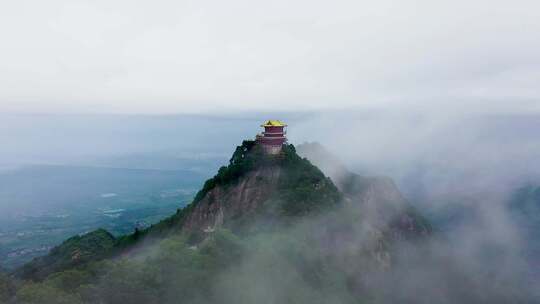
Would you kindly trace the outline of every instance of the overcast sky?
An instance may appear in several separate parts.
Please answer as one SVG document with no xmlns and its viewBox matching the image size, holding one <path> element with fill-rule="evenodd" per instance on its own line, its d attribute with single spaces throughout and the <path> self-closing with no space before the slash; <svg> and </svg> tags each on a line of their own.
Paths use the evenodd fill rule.
<svg viewBox="0 0 540 304">
<path fill-rule="evenodd" d="M 303 0 L 299 1 L 208 0 L 100 1 L 18 0 L 0 2 L 0 112 L 125 113 L 180 113 L 283 110 L 305 110 L 392 107 L 406 107 L 464 111 L 540 112 L 540 1 L 457 0 L 451 1 L 424 0 L 330 1 Z"/>
</svg>

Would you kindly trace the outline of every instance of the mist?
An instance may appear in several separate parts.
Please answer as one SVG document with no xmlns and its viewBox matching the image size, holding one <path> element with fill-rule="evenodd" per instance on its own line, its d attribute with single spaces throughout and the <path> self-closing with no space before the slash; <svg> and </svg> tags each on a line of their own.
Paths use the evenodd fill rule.
<svg viewBox="0 0 540 304">
<path fill-rule="evenodd" d="M 148 155 L 193 158 L 198 156 L 223 157 L 234 147 L 234 139 L 248 136 L 248 126 L 258 123 L 253 119 L 233 119 L 225 117 L 218 118 L 210 116 L 182 115 L 145 116 L 141 115 L 84 115 L 2 114 L 1 119 L 0 140 L 2 147 L 0 154 L 0 162 L 6 164 L 48 164 L 92 164 L 109 158 L 136 155 Z"/>
<path fill-rule="evenodd" d="M 540 141 L 536 133 L 540 128 L 540 116 L 533 113 L 464 113 L 409 110 L 398 109 L 275 113 L 246 112 L 233 115 L 203 116 L 191 115 L 148 116 L 132 115 L 2 115 L 0 163 L 4 170 L 31 164 L 50 164 L 161 169 L 185 169 L 193 164 L 186 164 L 185 160 L 198 160 L 212 164 L 205 167 L 203 174 L 210 177 L 219 166 L 227 161 L 235 146 L 243 139 L 253 139 L 262 120 L 266 118 L 281 117 L 291 126 L 288 135 L 290 143 L 319 142 L 338 157 L 355 172 L 366 175 L 382 175 L 391 177 L 409 201 L 429 209 L 455 200 L 464 204 L 474 201 L 476 196 L 488 194 L 503 198 L 508 196 L 508 192 L 527 183 L 536 184 L 540 181 L 540 166 L 536 161 L 540 155 Z"/>
<path fill-rule="evenodd" d="M 374 2 L 342 0 L 331 3 L 324 1 L 275 1 L 271 3 L 243 1 L 176 2 L 164 0 L 155 3 L 123 1 L 37 1 L 3 2 L 0 7 L 0 33 L 5 39 L 0 57 L 0 112 L 24 113 L 108 113 L 127 114 L 215 113 L 246 111 L 309 111 L 360 108 L 424 108 L 504 112 L 539 111 L 538 75 L 540 43 L 537 36 L 540 26 L 536 13 L 539 8 L 537 1 L 521 0 L 515 2 L 478 0 L 473 3 L 464 0 L 441 3 L 423 0 L 408 2 L 388 0 Z"/>
<path fill-rule="evenodd" d="M 439 113 L 394 111 L 383 111 L 315 113 L 290 122 L 289 142 L 318 141 L 335 155 L 342 163 L 314 163 L 331 175 L 344 166 L 364 176 L 388 176 L 395 180 L 408 202 L 431 221 L 436 233 L 426 241 L 412 241 L 402 240 L 392 244 L 379 244 L 387 222 L 375 224 L 370 216 L 375 214 L 369 205 L 349 206 L 331 215 L 307 220 L 285 230 L 282 235 L 273 236 L 244 253 L 241 259 L 206 283 L 210 294 L 217 295 L 221 303 L 279 303 L 294 300 L 313 303 L 346 303 L 354 301 L 346 286 L 367 297 L 367 303 L 457 303 L 527 303 L 539 297 L 540 278 L 535 270 L 538 260 L 537 249 L 529 245 L 530 237 L 523 228 L 531 223 L 520 222 L 510 210 L 509 203 L 514 192 L 525 184 L 539 185 L 540 170 L 535 161 L 540 155 L 540 141 L 536 133 L 540 128 L 540 117 L 533 114 L 491 114 L 443 115 Z M 309 257 L 313 263 L 338 262 L 332 265 L 339 273 L 324 273 L 329 281 L 319 282 L 317 274 L 303 272 L 293 265 L 297 256 Z M 353 216 L 358 218 L 339 238 L 329 243 L 322 241 L 332 228 L 332 224 Z M 465 210 L 457 219 L 447 213 L 454 208 Z M 178 286 L 173 282 L 168 291 L 174 295 Z"/>
<path fill-rule="evenodd" d="M 179 296 L 200 297 L 200 303 L 213 302 L 216 295 L 220 303 L 252 303 L 255 299 L 265 303 L 276 303 L 295 299 L 302 302 L 339 303 L 354 302 L 355 296 L 362 295 L 368 303 L 394 303 L 398 301 L 430 304 L 436 298 L 438 303 L 525 303 L 538 297 L 539 274 L 534 270 L 539 261 L 535 238 L 527 229 L 536 223 L 515 216 L 508 206 L 515 191 L 526 185 L 540 185 L 540 168 L 536 164 L 540 151 L 540 141 L 536 131 L 540 129 L 540 117 L 534 114 L 452 113 L 390 110 L 384 111 L 373 110 L 284 113 L 255 113 L 206 117 L 194 116 L 27 116 L 10 118 L 13 129 L 3 131 L 3 141 L 13 148 L 2 151 L 6 163 L 25 164 L 37 162 L 104 167 L 145 167 L 157 169 L 186 169 L 186 162 L 163 162 L 163 158 L 213 159 L 213 165 L 206 167 L 203 177 L 212 175 L 219 164 L 224 164 L 240 140 L 253 138 L 263 117 L 284 119 L 289 125 L 288 138 L 290 143 L 319 142 L 336 156 L 338 163 L 314 163 L 330 176 L 344 167 L 363 176 L 386 176 L 394 181 L 408 203 L 432 223 L 434 236 L 424 241 L 399 240 L 387 243 L 385 228 L 391 223 L 371 218 L 376 214 L 369 205 L 354 204 L 325 216 L 307 219 L 292 226 L 285 226 L 279 233 L 238 239 L 232 236 L 233 247 L 222 253 L 216 252 L 212 244 L 221 232 L 194 248 L 183 236 L 158 242 L 158 248 L 153 241 L 140 245 L 130 256 L 111 266 L 97 284 L 101 291 L 91 291 L 107 299 L 115 299 L 114 289 L 126 290 L 120 278 L 126 275 L 133 284 L 159 284 L 163 287 L 147 297 L 132 301 L 159 299 L 173 303 Z M 229 255 L 230 264 L 211 268 L 212 280 L 196 287 L 184 280 L 192 267 L 212 256 Z M 166 283 L 146 274 L 159 268 L 167 273 Z M 328 265 L 330 272 L 312 270 L 312 265 Z M 162 160 L 141 163 L 141 156 L 151 156 Z M 307 259 L 306 265 L 298 269 L 297 259 Z M 332 228 L 343 235 L 334 239 Z M 179 270 L 165 270 L 176 264 Z M 341 225 L 352 220 L 345 230 Z M 182 284 L 189 287 L 192 292 L 182 288 Z"/>
<path fill-rule="evenodd" d="M 304 302 L 347 303 L 349 294 L 340 289 L 314 291 L 304 275 L 272 254 L 297 250 L 303 251 L 307 256 L 320 254 L 325 257 L 332 256 L 342 263 L 335 267 L 346 273 L 354 273 L 356 268 L 359 288 L 369 295 L 368 303 L 524 303 L 539 300 L 540 277 L 537 270 L 539 249 L 535 240 L 537 222 L 535 218 L 517 217 L 510 205 L 516 191 L 526 185 L 540 185 L 540 167 L 536 161 L 540 156 L 540 118 L 537 114 L 451 113 L 393 110 L 384 111 L 359 111 L 318 113 L 293 125 L 289 134 L 290 142 L 317 141 L 334 154 L 342 163 L 314 161 L 323 171 L 331 176 L 345 167 L 364 176 L 389 176 L 395 181 L 409 203 L 430 220 L 435 230 L 434 237 L 425 242 L 402 241 L 391 245 L 391 259 L 379 264 L 362 264 L 362 258 L 350 256 L 351 252 L 366 252 L 375 247 L 377 228 L 372 225 L 373 206 L 361 205 L 359 211 L 347 210 L 335 217 L 339 221 L 358 211 L 361 219 L 351 227 L 354 237 L 332 243 L 331 248 L 320 244 L 299 249 L 289 243 L 278 240 L 259 251 L 222 277 L 218 284 L 223 288 L 219 293 L 230 297 L 231 302 L 248 302 L 255 299 L 266 299 L 268 303 L 284 302 L 289 297 L 305 297 Z M 293 227 L 288 233 L 313 236 L 323 234 L 329 230 L 327 217 Z M 248 286 L 245 291 L 236 290 L 233 286 Z M 258 286 L 266 286 L 275 293 L 268 294 L 266 289 Z M 374 253 L 378 262 L 386 259 Z M 383 268 L 388 264 L 393 265 L 388 269 Z"/>
<path fill-rule="evenodd" d="M 0 293 L 0 301 L 44 301 L 74 303 L 175 303 L 184 298 L 194 303 L 410 303 L 540 303 L 540 38 L 539 1 L 527 0 L 431 1 L 427 0 L 333 1 L 184 1 L 22 0 L 0 2 Z M 287 141 L 297 147 L 305 143 L 320 143 L 332 157 L 309 160 L 333 180 L 342 206 L 330 212 L 284 222 L 275 230 L 252 234 L 214 227 L 197 236 L 172 227 L 175 217 L 184 216 L 209 177 L 220 174 L 241 141 L 254 139 L 264 121 L 275 118 L 287 123 Z M 97 254 L 97 260 L 53 274 L 40 283 L 15 279 L 19 267 L 51 252 L 71 236 L 85 236 L 98 231 L 90 243 L 104 240 L 112 247 L 132 242 L 134 247 L 109 259 Z M 342 178 L 366 182 L 367 198 L 355 197 L 343 189 Z M 170 234 L 149 237 L 139 244 L 139 237 L 154 227 L 171 229 Z M 64 255 L 66 265 L 80 257 L 71 247 Z M 51 263 L 43 262 L 45 274 Z"/>
<path fill-rule="evenodd" d="M 439 303 L 470 302 L 511 302 L 526 294 L 538 296 L 539 287 L 537 231 L 538 223 L 534 215 L 520 216 L 510 207 L 518 190 L 527 185 L 539 186 L 540 178 L 540 167 L 536 161 L 540 155 L 540 141 L 537 134 L 540 127 L 540 117 L 534 114 L 452 113 L 389 110 L 375 113 L 334 113 L 303 122 L 294 135 L 302 138 L 308 134 L 317 134 L 323 144 L 343 161 L 348 168 L 363 175 L 384 175 L 392 177 L 408 201 L 431 220 L 437 235 L 442 238 L 420 245 L 405 244 L 397 251 L 406 256 L 389 277 L 373 278 L 374 290 L 393 288 L 389 293 L 390 301 L 411 300 L 411 290 L 422 290 L 422 298 L 412 297 L 414 303 L 429 302 L 436 298 Z M 467 285 L 478 292 L 476 300 L 467 299 L 457 300 L 454 283 Z M 425 250 L 429 251 L 428 259 L 419 258 Z M 487 300 L 491 291 L 494 298 Z M 519 286 L 520 291 L 510 290 Z M 330 166 L 321 163 L 322 168 Z"/>
<path fill-rule="evenodd" d="M 355 203 L 325 215 L 307 218 L 291 226 L 282 227 L 277 231 L 239 238 L 224 229 L 207 234 L 206 240 L 196 246 L 190 245 L 185 236 L 178 236 L 150 245 L 142 245 L 112 268 L 99 282 L 99 295 L 110 302 L 127 301 L 134 304 L 158 301 L 162 303 L 176 303 L 178 298 L 187 299 L 199 303 L 281 303 L 285 302 L 306 303 L 356 303 L 360 301 L 368 303 L 485 303 L 531 303 L 538 299 L 537 281 L 532 281 L 525 275 L 529 266 L 519 252 L 519 238 L 510 231 L 496 233 L 490 224 L 479 222 L 455 227 L 454 235 L 459 234 L 459 239 L 450 239 L 440 234 L 424 239 L 387 242 L 385 234 L 381 228 L 389 223 L 374 224 L 366 214 L 370 214 L 365 205 Z M 159 285 L 159 289 L 140 292 L 138 285 Z M 224 264 L 217 265 L 207 261 L 217 257 Z M 203 269 L 198 272 L 189 267 L 194 264 Z M 129 284 L 125 284 L 122 278 L 129 278 Z M 498 223 L 505 229 L 509 228 L 506 224 Z"/>
<path fill-rule="evenodd" d="M 540 167 L 534 160 L 540 155 L 540 145 L 537 134 L 540 122 L 540 116 L 533 114 L 509 114 L 469 113 L 458 115 L 450 113 L 412 111 L 408 112 L 389 110 L 381 113 L 322 115 L 318 118 L 301 124 L 293 135 L 303 139 L 308 138 L 308 134 L 317 134 L 321 143 L 360 173 L 391 176 L 399 185 L 401 189 L 413 200 L 425 190 L 431 195 L 458 194 L 469 194 L 486 190 L 490 192 L 508 190 L 507 187 L 526 182 L 538 182 Z"/>
</svg>

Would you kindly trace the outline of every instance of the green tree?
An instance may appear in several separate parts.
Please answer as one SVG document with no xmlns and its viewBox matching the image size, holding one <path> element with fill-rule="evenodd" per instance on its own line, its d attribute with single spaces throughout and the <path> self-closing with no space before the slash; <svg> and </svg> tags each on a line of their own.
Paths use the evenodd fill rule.
<svg viewBox="0 0 540 304">
<path fill-rule="evenodd" d="M 74 304 L 83 303 L 79 295 L 73 294 L 69 294 L 64 292 L 60 289 L 56 288 L 50 284 L 46 283 L 27 283 L 20 288 L 17 293 L 16 298 L 16 303 L 25 304 Z"/>
<path fill-rule="evenodd" d="M 135 304 L 142 303 L 159 303 L 159 294 L 160 290 L 156 288 L 157 284 L 155 274 L 156 272 L 149 267 L 144 267 L 144 265 L 135 261 L 129 261 L 124 259 L 116 263 L 112 268 L 101 280 L 98 286 L 99 296 L 105 303 L 131 303 Z"/>
<path fill-rule="evenodd" d="M 90 273 L 86 271 L 77 269 L 73 269 L 53 274 L 47 278 L 48 283 L 55 288 L 60 289 L 66 292 L 74 292 L 78 287 L 91 281 L 92 277 Z"/>
<path fill-rule="evenodd" d="M 12 296 L 14 291 L 14 287 L 10 279 L 4 274 L 0 273 L 0 302 L 3 303 L 7 302 Z"/>
</svg>

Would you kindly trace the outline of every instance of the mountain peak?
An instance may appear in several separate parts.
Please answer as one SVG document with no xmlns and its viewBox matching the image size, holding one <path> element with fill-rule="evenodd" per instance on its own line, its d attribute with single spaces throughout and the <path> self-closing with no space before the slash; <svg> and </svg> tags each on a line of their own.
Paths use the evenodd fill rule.
<svg viewBox="0 0 540 304">
<path fill-rule="evenodd" d="M 34 260 L 16 271 L 19 277 L 41 280 L 52 273 L 80 265 L 86 262 L 126 254 L 135 254 L 138 250 L 137 244 L 147 244 L 179 232 L 187 234 L 190 244 L 198 243 L 224 228 L 238 235 L 248 235 L 262 231 L 266 232 L 288 227 L 312 216 L 336 213 L 327 211 L 346 212 L 352 222 L 362 221 L 375 229 L 382 241 L 387 232 L 399 239 L 419 236 L 430 232 L 430 225 L 408 206 L 391 180 L 387 178 L 362 177 L 348 171 L 340 164 L 328 160 L 336 158 L 326 154 L 325 149 L 319 146 L 319 158 L 312 157 L 318 161 L 325 160 L 325 170 L 339 168 L 332 177 L 339 182 L 338 186 L 317 167 L 306 158 L 301 157 L 293 145 L 284 143 L 277 149 L 268 150 L 265 143 L 258 140 L 245 140 L 234 151 L 227 166 L 221 167 L 215 176 L 206 181 L 190 205 L 178 210 L 175 214 L 148 228 L 116 239 L 105 230 L 98 230 L 86 235 L 73 237 L 54 249 L 46 256 Z M 333 230 L 341 231 L 341 238 L 345 240 L 353 236 L 338 227 L 349 225 L 341 223 L 329 231 L 328 240 L 334 239 Z M 326 216 L 327 222 L 334 226 L 332 216 Z M 387 258 L 380 263 L 388 264 Z"/>
<path fill-rule="evenodd" d="M 247 140 L 237 147 L 231 158 L 228 166 L 221 167 L 214 177 L 206 181 L 203 187 L 197 194 L 191 206 L 192 210 L 186 217 L 183 228 L 194 231 L 209 231 L 219 226 L 223 226 L 233 229 L 245 226 L 255 220 L 269 224 L 280 221 L 284 218 L 308 214 L 338 204 L 340 197 L 339 192 L 330 179 L 325 176 L 320 170 L 306 159 L 299 156 L 293 144 L 282 144 L 279 153 L 270 153 L 261 142 Z"/>
</svg>

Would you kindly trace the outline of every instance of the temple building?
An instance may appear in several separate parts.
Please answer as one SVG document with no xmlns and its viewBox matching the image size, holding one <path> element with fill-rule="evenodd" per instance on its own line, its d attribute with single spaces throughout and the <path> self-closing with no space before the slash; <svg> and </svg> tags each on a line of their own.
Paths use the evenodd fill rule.
<svg viewBox="0 0 540 304">
<path fill-rule="evenodd" d="M 285 127 L 288 125 L 278 120 L 269 120 L 260 126 L 264 128 L 265 131 L 257 135 L 256 140 L 259 144 L 261 144 L 267 153 L 272 154 L 279 154 L 281 151 L 283 145 L 287 140 L 285 136 L 286 134 Z"/>
</svg>

